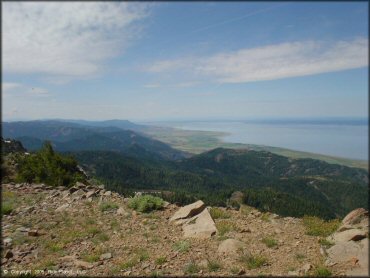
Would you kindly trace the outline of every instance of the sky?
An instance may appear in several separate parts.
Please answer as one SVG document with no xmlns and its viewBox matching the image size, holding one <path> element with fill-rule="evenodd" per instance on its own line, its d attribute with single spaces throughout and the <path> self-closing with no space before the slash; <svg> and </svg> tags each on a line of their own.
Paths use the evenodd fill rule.
<svg viewBox="0 0 370 278">
<path fill-rule="evenodd" d="M 176 120 L 183 119 L 227 119 L 295 117 L 368 117 L 368 11 L 368 2 L 360 2 L 166 2 L 2 2 L 2 120 L 65 119 L 104 120 L 109 119 L 127 119 L 135 121 Z"/>
</svg>

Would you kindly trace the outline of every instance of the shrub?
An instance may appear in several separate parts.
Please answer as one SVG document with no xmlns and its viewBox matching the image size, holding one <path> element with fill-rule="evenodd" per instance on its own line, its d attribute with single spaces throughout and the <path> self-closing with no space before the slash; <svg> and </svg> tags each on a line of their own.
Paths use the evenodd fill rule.
<svg viewBox="0 0 370 278">
<path fill-rule="evenodd" d="M 223 236 L 227 233 L 235 229 L 235 228 L 234 224 L 228 221 L 221 221 L 217 223 L 216 222 L 217 231 L 218 229 L 218 234 L 219 236 Z"/>
<path fill-rule="evenodd" d="M 267 259 L 265 257 L 259 256 L 251 256 L 247 258 L 247 265 L 248 269 L 255 269 L 260 267 L 267 262 Z"/>
<path fill-rule="evenodd" d="M 306 233 L 307 235 L 316 236 L 321 236 L 325 237 L 330 235 L 331 234 L 336 231 L 340 224 L 340 223 L 339 219 L 336 219 L 328 221 L 324 221 L 324 220 L 317 217 L 311 216 L 306 216 L 304 217 L 303 218 L 303 223 L 306 229 Z"/>
<path fill-rule="evenodd" d="M 230 213 L 228 213 L 225 211 L 219 208 L 216 208 L 214 207 L 210 209 L 210 213 L 213 219 L 226 219 L 231 217 Z"/>
<path fill-rule="evenodd" d="M 252 207 L 245 205 L 241 205 L 239 211 L 240 209 L 241 214 L 246 215 L 246 216 L 250 214 L 250 213 L 253 209 Z"/>
<path fill-rule="evenodd" d="M 334 243 L 324 238 L 320 238 L 322 239 L 319 239 L 319 243 L 322 245 L 327 247 L 328 248 L 334 245 Z"/>
<path fill-rule="evenodd" d="M 54 186 L 73 186 L 77 181 L 86 182 L 86 178 L 84 176 L 78 169 L 76 160 L 69 156 L 62 155 L 55 153 L 50 142 L 45 142 L 41 150 L 33 154 L 21 157 L 18 160 L 18 174 L 15 181 L 22 182 L 30 182 L 43 183 Z"/>
<path fill-rule="evenodd" d="M 266 244 L 267 247 L 271 248 L 276 246 L 277 245 L 277 241 L 274 238 L 270 237 L 266 237 L 262 239 L 262 242 Z"/>
<path fill-rule="evenodd" d="M 221 270 L 221 264 L 219 262 L 215 261 L 208 261 L 208 270 L 211 272 L 215 272 L 219 270 L 220 268 Z"/>
<path fill-rule="evenodd" d="M 186 241 L 180 241 L 176 242 L 173 246 L 173 248 L 175 251 L 182 252 L 187 252 L 189 250 L 190 246 L 190 242 Z"/>
<path fill-rule="evenodd" d="M 128 205 L 131 208 L 139 212 L 149 212 L 155 210 L 161 209 L 163 206 L 164 202 L 161 198 L 150 195 L 144 195 L 142 196 L 138 196 L 130 199 Z"/>
<path fill-rule="evenodd" d="M 114 203 L 109 201 L 105 201 L 100 204 L 100 207 L 99 207 L 102 212 L 112 210 L 118 209 L 119 206 L 118 205 Z"/>
<path fill-rule="evenodd" d="M 314 272 L 314 276 L 319 277 L 330 277 L 332 274 L 330 270 L 325 267 L 321 266 L 320 266 L 316 268 Z"/>
</svg>

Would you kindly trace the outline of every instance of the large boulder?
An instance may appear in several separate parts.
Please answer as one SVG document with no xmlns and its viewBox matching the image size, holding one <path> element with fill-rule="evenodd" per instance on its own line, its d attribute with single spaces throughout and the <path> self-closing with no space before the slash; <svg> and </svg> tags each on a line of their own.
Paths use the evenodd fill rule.
<svg viewBox="0 0 370 278">
<path fill-rule="evenodd" d="M 368 211 L 363 208 L 359 208 L 352 211 L 342 220 L 342 224 L 345 225 L 354 225 L 358 224 L 364 220 L 364 219 L 368 219 L 369 215 Z"/>
<path fill-rule="evenodd" d="M 198 214 L 204 210 L 205 206 L 204 202 L 200 200 L 196 202 L 188 205 L 181 208 L 170 218 L 170 222 L 177 220 L 188 218 Z"/>
<path fill-rule="evenodd" d="M 211 236 L 216 234 L 217 230 L 217 229 L 213 220 L 208 210 L 209 209 L 204 209 L 201 213 L 195 216 L 186 223 L 184 224 L 183 229 L 183 234 L 185 238 L 202 238 L 200 239 L 210 238 Z"/>
<path fill-rule="evenodd" d="M 332 262 L 337 263 L 342 262 L 346 262 L 350 260 L 355 257 L 359 257 L 358 256 L 361 252 L 361 248 L 359 245 L 352 241 L 348 241 L 344 242 L 341 242 L 337 244 L 336 244 L 327 250 L 329 260 Z"/>
<path fill-rule="evenodd" d="M 246 249 L 246 245 L 245 243 L 235 239 L 225 239 L 219 246 L 217 252 L 222 255 L 232 256 L 239 255 L 243 254 L 244 255 L 250 256 L 250 254 Z"/>
</svg>

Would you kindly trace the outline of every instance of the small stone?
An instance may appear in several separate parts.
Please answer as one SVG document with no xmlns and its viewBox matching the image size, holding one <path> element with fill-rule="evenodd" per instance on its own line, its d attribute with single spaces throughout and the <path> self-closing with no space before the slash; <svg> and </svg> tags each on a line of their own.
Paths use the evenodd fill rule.
<svg viewBox="0 0 370 278">
<path fill-rule="evenodd" d="M 28 231 L 28 236 L 32 236 L 37 237 L 35 236 L 40 236 L 40 232 L 39 234 L 38 230 L 32 230 Z"/>
<path fill-rule="evenodd" d="M 129 213 L 125 211 L 123 207 L 119 207 L 119 208 L 116 213 L 118 214 L 116 215 L 121 215 L 128 216 L 129 214 Z"/>
<path fill-rule="evenodd" d="M 13 256 L 13 254 L 11 250 L 8 250 L 5 254 L 4 258 L 5 257 L 7 259 L 14 257 Z"/>
<path fill-rule="evenodd" d="M 105 253 L 100 256 L 100 260 L 104 260 L 111 259 L 112 258 L 112 254 L 110 253 Z"/>
<path fill-rule="evenodd" d="M 3 240 L 4 246 L 11 246 L 12 244 L 12 240 L 13 242 L 12 238 L 8 237 Z"/>
<path fill-rule="evenodd" d="M 55 212 L 61 212 L 66 210 L 69 206 L 69 204 L 66 204 L 62 205 L 55 210 Z"/>
<path fill-rule="evenodd" d="M 297 271 L 289 271 L 288 274 L 288 276 L 299 276 L 299 272 Z"/>
<path fill-rule="evenodd" d="M 250 228 L 243 228 L 239 231 L 242 233 L 251 233 L 251 232 Z"/>
<path fill-rule="evenodd" d="M 112 192 L 110 191 L 106 191 L 104 194 L 104 196 L 111 196 L 112 194 Z"/>
<path fill-rule="evenodd" d="M 238 275 L 243 275 L 247 272 L 243 269 L 241 269 L 238 273 Z"/>
<path fill-rule="evenodd" d="M 306 273 L 314 267 L 310 264 L 308 263 L 307 263 L 303 265 L 302 269 L 304 273 Z"/>
<path fill-rule="evenodd" d="M 20 227 L 16 229 L 16 232 L 28 232 L 29 230 L 29 228 L 21 227 Z"/>
</svg>

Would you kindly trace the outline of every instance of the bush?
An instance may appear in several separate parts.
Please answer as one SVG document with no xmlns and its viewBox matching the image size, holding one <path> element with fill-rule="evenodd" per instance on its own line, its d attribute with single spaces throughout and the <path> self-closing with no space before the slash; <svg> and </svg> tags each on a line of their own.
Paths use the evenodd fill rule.
<svg viewBox="0 0 370 278">
<path fill-rule="evenodd" d="M 144 195 L 142 196 L 138 196 L 130 199 L 128 205 L 131 208 L 139 212 L 149 212 L 155 210 L 161 209 L 163 207 L 164 203 L 163 199 L 150 195 Z"/>
<path fill-rule="evenodd" d="M 306 233 L 307 235 L 316 236 L 321 236 L 326 237 L 335 232 L 339 226 L 341 224 L 340 223 L 339 219 L 329 220 L 331 221 L 325 221 L 317 217 L 310 216 L 306 216 L 304 217 L 303 218 L 303 223 L 306 228 Z"/>
<path fill-rule="evenodd" d="M 85 177 L 78 169 L 76 160 L 71 157 L 55 153 L 50 142 L 45 142 L 45 143 L 41 150 L 36 153 L 21 157 L 18 161 L 19 167 L 16 179 L 17 182 L 26 182 L 30 183 L 34 182 L 39 183 L 44 183 L 53 186 L 73 186 L 78 181 L 85 182 Z"/>
<path fill-rule="evenodd" d="M 231 215 L 223 210 L 222 209 L 213 207 L 213 208 L 210 209 L 210 213 L 213 219 L 226 219 L 231 217 Z"/>
</svg>

